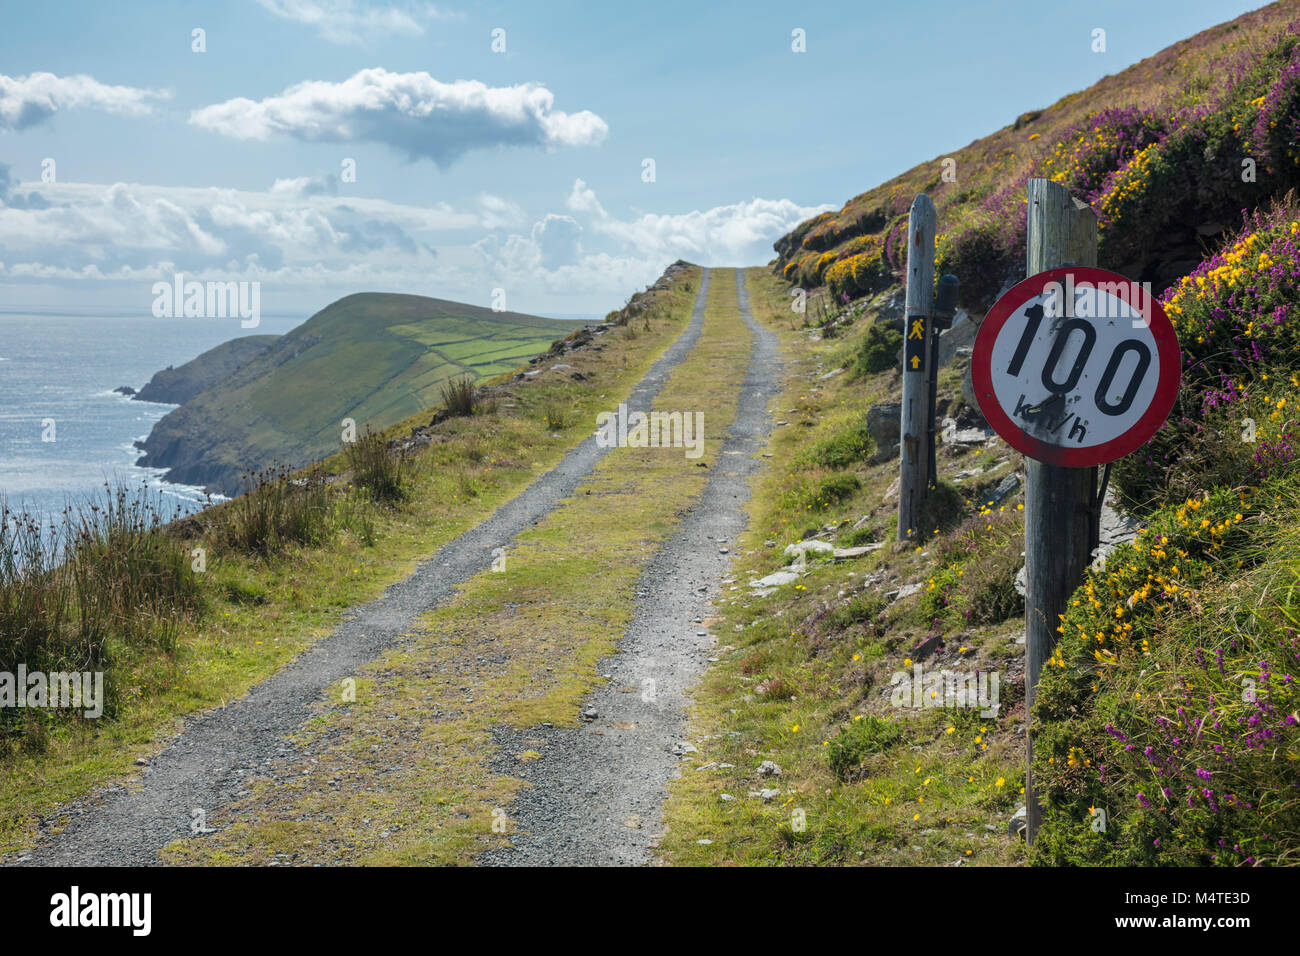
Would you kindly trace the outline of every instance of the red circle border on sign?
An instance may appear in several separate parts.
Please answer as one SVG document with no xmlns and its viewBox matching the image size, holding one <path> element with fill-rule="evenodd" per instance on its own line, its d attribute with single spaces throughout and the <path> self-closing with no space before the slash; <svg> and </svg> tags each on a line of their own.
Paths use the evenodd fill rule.
<svg viewBox="0 0 1300 956">
<path fill-rule="evenodd" d="M 1110 463 L 1135 451 L 1154 435 L 1172 410 L 1179 388 L 1182 360 L 1176 332 L 1159 302 L 1147 293 L 1146 288 L 1116 273 L 1092 267 L 1059 267 L 1027 278 L 1000 297 L 987 314 L 977 334 L 972 351 L 972 383 L 977 403 L 987 422 L 1009 445 L 1026 456 L 1053 465 L 1082 468 Z M 1122 282 L 1138 291 L 1138 304 L 1130 303 L 1144 318 L 1156 342 L 1160 365 L 1160 377 L 1150 406 L 1137 422 L 1120 436 L 1098 445 L 1082 448 L 1065 448 L 1035 439 L 1018 426 L 997 402 L 992 382 L 991 358 L 996 337 L 1010 317 L 1043 292 L 1043 287 L 1052 282 L 1064 282 L 1067 274 L 1073 276 L 1074 286 Z"/>
</svg>

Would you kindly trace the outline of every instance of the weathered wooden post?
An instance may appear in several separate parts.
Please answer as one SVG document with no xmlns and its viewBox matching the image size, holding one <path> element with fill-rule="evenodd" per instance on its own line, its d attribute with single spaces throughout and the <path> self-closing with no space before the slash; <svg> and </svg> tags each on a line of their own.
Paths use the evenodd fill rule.
<svg viewBox="0 0 1300 956">
<path fill-rule="evenodd" d="M 919 526 L 921 504 L 926 496 L 930 477 L 926 440 L 931 418 L 929 379 L 935 372 L 930 356 L 930 328 L 934 289 L 934 255 L 937 212 L 929 195 L 919 194 L 911 206 L 908 225 L 908 253 L 906 281 L 902 402 L 900 429 L 900 480 L 898 522 L 898 541 L 916 540 L 922 532 Z"/>
<path fill-rule="evenodd" d="M 952 327 L 955 314 L 959 280 L 955 275 L 945 274 L 938 281 L 932 310 L 930 360 L 928 402 L 927 455 L 927 494 L 935 489 L 938 483 L 936 450 L 938 441 L 935 424 L 937 400 L 937 381 L 940 365 L 940 334 Z"/>
<path fill-rule="evenodd" d="M 1026 457 L 1025 525 L 1026 545 L 1026 718 L 1027 722 L 1026 839 L 1032 843 L 1041 820 L 1041 811 L 1035 792 L 1032 771 L 1034 729 L 1030 719 L 1038 677 L 1056 642 L 1057 630 L 1071 594 L 1081 582 L 1093 549 L 1091 511 L 1096 469 L 1055 466 Z M 1097 254 L 1097 220 L 1092 208 L 1074 199 L 1063 185 L 1044 179 L 1029 179 L 1027 186 L 1027 277 L 1064 265 L 1095 266 Z"/>
</svg>

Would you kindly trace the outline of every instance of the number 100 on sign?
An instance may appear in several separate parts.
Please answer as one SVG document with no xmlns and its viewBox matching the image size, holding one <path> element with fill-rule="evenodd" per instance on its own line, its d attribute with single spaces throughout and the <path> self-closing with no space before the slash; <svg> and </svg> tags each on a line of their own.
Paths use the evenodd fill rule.
<svg viewBox="0 0 1300 956">
<path fill-rule="evenodd" d="M 1152 436 L 1169 413 L 1177 392 L 1181 361 L 1176 335 L 1162 308 L 1145 287 L 1116 274 L 1097 269 L 1069 268 L 1048 271 L 1024 280 L 1001 298 L 988 313 L 977 337 L 972 354 L 972 381 L 979 406 L 992 427 L 1010 444 L 1028 456 L 1059 465 L 1082 467 L 1110 462 L 1131 453 Z"/>
</svg>

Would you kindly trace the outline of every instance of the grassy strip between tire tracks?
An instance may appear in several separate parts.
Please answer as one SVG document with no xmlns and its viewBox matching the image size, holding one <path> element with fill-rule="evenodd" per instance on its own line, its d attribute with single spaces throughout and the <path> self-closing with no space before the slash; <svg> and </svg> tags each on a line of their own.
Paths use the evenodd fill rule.
<svg viewBox="0 0 1300 956">
<path fill-rule="evenodd" d="M 703 490 L 715 464 L 725 429 L 733 420 L 749 354 L 750 336 L 739 316 L 732 273 L 715 270 L 710 287 L 704 329 L 696 348 L 669 377 L 653 407 L 665 411 L 704 412 L 706 440 L 701 458 L 687 458 L 681 448 L 617 449 L 604 458 L 577 493 L 517 540 L 506 555 L 504 573 L 484 572 L 471 579 L 448 605 L 424 616 L 405 644 L 388 651 L 357 675 L 355 701 L 344 701 L 344 687 L 334 687 L 320 705 L 320 713 L 300 735 L 301 753 L 251 784 L 248 797 L 208 818 L 219 831 L 201 840 L 177 840 L 163 853 L 168 862 L 209 864 L 258 863 L 464 864 L 510 837 L 493 831 L 494 811 L 508 806 L 521 781 L 489 770 L 494 726 L 575 725 L 581 699 L 599 680 L 594 664 L 614 650 L 633 615 L 639 574 Z M 541 753 L 526 748 L 513 758 L 527 762 Z"/>
</svg>

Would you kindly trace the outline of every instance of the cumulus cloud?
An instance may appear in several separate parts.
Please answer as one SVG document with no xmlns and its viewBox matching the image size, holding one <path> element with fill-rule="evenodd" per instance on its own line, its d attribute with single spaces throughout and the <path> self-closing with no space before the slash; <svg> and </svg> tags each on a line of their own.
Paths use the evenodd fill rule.
<svg viewBox="0 0 1300 956">
<path fill-rule="evenodd" d="M 554 109 L 554 94 L 534 82 L 505 87 L 490 87 L 479 81 L 465 80 L 443 83 L 425 72 L 397 73 L 376 67 L 360 71 L 342 82 L 306 81 L 259 101 L 240 97 L 193 111 L 189 122 L 199 127 L 242 140 L 265 140 L 279 135 L 312 142 L 379 142 L 414 158 L 428 158 L 444 168 L 470 150 L 501 146 L 542 147 L 599 145 L 608 133 L 607 123 L 591 111 L 568 113 Z"/>
<path fill-rule="evenodd" d="M 278 179 L 265 190 L 114 184 L 16 182 L 0 163 L 0 282 L 48 288 L 56 305 L 70 295 L 96 295 L 96 301 L 140 304 L 153 283 L 175 271 L 206 280 L 261 280 L 267 306 L 302 312 L 358 290 L 407 292 L 487 305 L 495 288 L 506 288 L 512 310 L 602 314 L 651 281 L 676 257 L 707 265 L 752 264 L 770 259 L 770 243 L 784 231 L 827 207 L 802 207 L 790 201 L 761 199 L 676 214 L 611 215 L 581 180 L 564 199 L 567 210 L 530 215 L 512 200 L 486 193 L 457 204 L 412 205 L 356 196 L 334 173 Z"/>
<path fill-rule="evenodd" d="M 60 76 L 44 71 L 23 76 L 11 77 L 0 73 L 0 130 L 21 130 L 46 121 L 56 112 L 62 109 L 85 108 L 136 116 L 151 113 L 150 99 L 167 98 L 170 94 L 164 91 L 103 84 L 87 75 Z"/>
<path fill-rule="evenodd" d="M 0 246 L 9 276 L 128 278 L 157 272 L 172 262 L 183 270 L 240 273 L 249 278 L 271 270 L 285 282 L 308 281 L 319 270 L 355 275 L 358 269 L 428 268 L 436 236 L 447 233 L 480 232 L 502 214 L 495 197 L 480 197 L 477 208 L 454 208 L 444 203 L 416 206 L 337 195 L 337 182 L 330 176 L 278 180 L 266 191 L 117 184 L 56 183 L 11 184 L 7 169 L 0 169 Z"/>
<path fill-rule="evenodd" d="M 492 284 L 508 289 L 512 296 L 527 295 L 583 296 L 587 301 L 599 296 L 605 310 L 637 288 L 650 283 L 676 258 L 685 258 L 703 265 L 748 265 L 769 260 L 773 241 L 799 223 L 833 206 L 803 207 L 791 201 L 758 199 L 678 214 L 657 215 L 647 214 L 623 220 L 607 212 L 592 189 L 579 178 L 564 203 L 572 215 L 547 214 L 526 232 L 487 236 L 471 246 Z M 622 248 L 590 251 L 584 238 Z"/>
<path fill-rule="evenodd" d="M 348 0 L 258 0 L 259 4 L 272 15 L 310 27 L 325 41 L 341 44 L 356 44 L 386 36 L 420 36 L 425 33 L 423 21 L 455 18 L 456 15 L 428 4 L 406 4 L 402 6 L 379 6 Z"/>
<path fill-rule="evenodd" d="M 492 230 L 498 229 L 517 228 L 526 221 L 525 213 L 517 204 L 501 197 L 486 193 L 479 196 L 480 215 L 482 219 L 484 228 Z"/>
<path fill-rule="evenodd" d="M 44 208 L 49 204 L 38 193 L 21 193 L 15 190 L 10 174 L 11 166 L 0 161 L 0 207 L 8 206 L 17 209 L 39 209 Z"/>
<path fill-rule="evenodd" d="M 541 268 L 551 270 L 573 263 L 579 259 L 581 252 L 580 237 L 583 229 L 575 220 L 567 216 L 548 214 L 544 219 L 534 225 L 531 236 L 539 251 Z"/>
<path fill-rule="evenodd" d="M 598 200 L 594 191 L 578 178 L 566 202 L 569 210 L 591 214 L 593 231 L 610 237 L 651 257 L 668 261 L 683 258 L 705 265 L 750 264 L 770 260 L 772 242 L 801 222 L 836 207 L 827 204 L 811 207 L 801 206 L 788 199 L 773 200 L 758 198 L 743 202 L 675 214 L 644 214 L 632 219 L 621 219 L 607 213 Z"/>
<path fill-rule="evenodd" d="M 566 206 L 572 211 L 592 214 L 603 218 L 607 215 L 597 198 L 595 192 L 581 179 L 576 179 L 572 190 L 566 201 Z"/>
<path fill-rule="evenodd" d="M 338 195 L 340 182 L 339 178 L 331 173 L 313 177 L 299 177 L 274 180 L 270 193 L 281 196 L 304 197 L 319 195 Z"/>
</svg>

